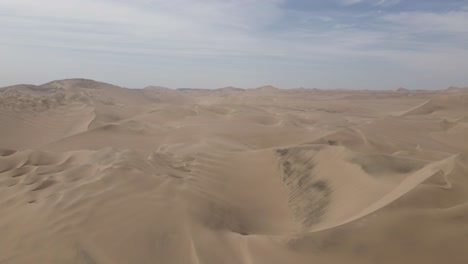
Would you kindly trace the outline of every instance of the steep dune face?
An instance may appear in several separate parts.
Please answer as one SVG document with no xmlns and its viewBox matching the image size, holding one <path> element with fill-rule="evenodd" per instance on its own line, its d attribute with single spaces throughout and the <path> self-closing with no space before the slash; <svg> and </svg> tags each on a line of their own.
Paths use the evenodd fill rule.
<svg viewBox="0 0 468 264">
<path fill-rule="evenodd" d="M 468 240 L 468 144 L 467 99 L 463 91 L 456 95 L 421 91 L 334 91 L 299 89 L 286 91 L 270 87 L 254 90 L 227 89 L 208 91 L 176 91 L 161 87 L 133 90 L 83 79 L 53 81 L 42 86 L 20 85 L 0 89 L 0 263 L 318 263 L 466 263 Z"/>
<path fill-rule="evenodd" d="M 88 126 L 95 116 L 94 109 L 90 102 L 90 98 L 82 94 L 70 93 L 59 88 L 46 88 L 35 86 L 17 86 L 0 89 L 0 131 L 0 136 L 2 139 L 0 143 L 0 148 L 23 149 L 39 147 L 55 140 L 87 130 Z"/>
<path fill-rule="evenodd" d="M 407 116 L 414 115 L 426 115 L 430 114 L 435 115 L 442 115 L 449 111 L 449 115 L 453 117 L 459 116 L 464 117 L 468 109 L 468 92 L 462 92 L 462 90 L 455 94 L 452 94 L 439 96 L 403 114 Z"/>
<path fill-rule="evenodd" d="M 441 263 L 447 261 L 453 263 L 462 263 L 466 261 L 466 254 L 463 249 L 466 245 L 466 239 L 463 234 L 466 230 L 466 224 L 464 220 L 468 212 L 466 204 L 466 158 L 458 157 L 444 162 L 446 166 L 443 171 L 416 185 L 406 182 L 400 186 L 408 190 L 405 194 L 391 203 L 368 215 L 343 225 L 304 235 L 290 241 L 289 246 L 302 254 L 328 256 L 333 255 L 337 263 L 341 263 L 351 256 L 361 263 Z M 399 193 L 403 188 L 398 188 Z M 412 188 L 408 191 L 411 184 Z"/>
<path fill-rule="evenodd" d="M 464 93 L 468 92 L 468 87 L 463 87 L 465 88 L 459 87 L 451 86 L 446 89 L 439 92 L 444 93 L 455 93 L 466 92 Z"/>
</svg>

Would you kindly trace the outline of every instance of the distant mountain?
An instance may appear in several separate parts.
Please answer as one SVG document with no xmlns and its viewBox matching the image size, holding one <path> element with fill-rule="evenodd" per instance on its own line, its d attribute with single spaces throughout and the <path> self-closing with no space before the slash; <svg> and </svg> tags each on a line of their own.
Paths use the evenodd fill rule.
<svg viewBox="0 0 468 264">
<path fill-rule="evenodd" d="M 277 91 L 281 89 L 276 87 L 275 87 L 271 85 L 267 85 L 263 86 L 255 88 L 255 90 L 268 91 Z"/>
<path fill-rule="evenodd" d="M 215 89 L 217 91 L 228 91 L 241 92 L 246 90 L 244 89 L 231 86 L 226 86 L 228 87 L 224 87 Z"/>
<path fill-rule="evenodd" d="M 176 88 L 177 91 L 208 91 L 211 89 L 199 88 Z"/>
<path fill-rule="evenodd" d="M 409 89 L 401 87 L 400 87 L 396 89 L 394 89 L 394 91 L 399 92 L 406 92 L 411 91 Z"/>
</svg>

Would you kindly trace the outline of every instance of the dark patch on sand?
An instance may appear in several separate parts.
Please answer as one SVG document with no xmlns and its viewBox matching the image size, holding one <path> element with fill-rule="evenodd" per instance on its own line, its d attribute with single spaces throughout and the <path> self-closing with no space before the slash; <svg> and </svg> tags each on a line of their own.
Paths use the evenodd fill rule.
<svg viewBox="0 0 468 264">
<path fill-rule="evenodd" d="M 30 191 L 37 191 L 48 188 L 49 187 L 55 184 L 56 182 L 56 181 L 48 179 L 48 180 L 43 181 L 40 185 Z"/>
<path fill-rule="evenodd" d="M 282 179 L 289 193 L 288 203 L 296 218 L 300 222 L 305 229 L 311 226 L 320 222 L 325 214 L 331 200 L 332 193 L 332 189 L 327 181 L 323 179 L 317 179 L 318 177 L 315 173 L 315 169 L 314 157 L 322 147 L 319 146 L 300 146 L 281 151 L 281 153 L 288 153 L 287 157 L 282 156 L 280 160 L 280 165 L 282 173 Z"/>
<path fill-rule="evenodd" d="M 361 156 L 356 156 L 349 160 L 354 163 L 360 166 L 362 170 L 369 174 L 374 176 L 379 175 L 385 173 L 396 173 L 403 174 L 410 173 L 417 170 L 421 169 L 425 164 L 425 162 L 404 158 L 401 158 L 387 155 L 375 155 L 371 157 Z"/>
<path fill-rule="evenodd" d="M 0 149 L 0 156 L 9 156 L 15 154 L 16 152 L 15 150 L 5 149 Z"/>
<path fill-rule="evenodd" d="M 281 156 L 285 156 L 287 155 L 289 151 L 286 149 L 278 149 L 277 148 L 276 153 Z"/>
</svg>

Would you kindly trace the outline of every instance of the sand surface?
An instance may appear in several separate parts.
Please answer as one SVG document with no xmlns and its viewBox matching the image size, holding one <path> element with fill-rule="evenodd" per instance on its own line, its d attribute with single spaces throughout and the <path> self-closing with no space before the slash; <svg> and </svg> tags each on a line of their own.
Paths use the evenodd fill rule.
<svg viewBox="0 0 468 264">
<path fill-rule="evenodd" d="M 129 89 L 84 79 L 68 79 L 40 85 L 19 85 L 0 88 L 0 263 L 74 263 L 78 264 L 213 263 L 267 263 L 374 264 L 379 263 L 468 264 L 468 88 L 451 87 L 441 91 L 414 91 L 400 88 L 393 91 L 295 89 L 284 90 L 269 86 L 246 90 L 232 87 L 210 90 L 174 90 L 154 86 L 141 89 Z"/>
</svg>

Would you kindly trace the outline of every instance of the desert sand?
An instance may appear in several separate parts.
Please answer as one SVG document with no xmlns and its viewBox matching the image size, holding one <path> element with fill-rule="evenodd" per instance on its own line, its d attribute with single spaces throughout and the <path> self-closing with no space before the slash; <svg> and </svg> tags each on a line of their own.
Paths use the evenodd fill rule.
<svg viewBox="0 0 468 264">
<path fill-rule="evenodd" d="M 85 79 L 67 79 L 39 85 L 18 85 L 0 88 L 0 263 L 81 263 L 85 264 L 206 263 L 267 263 L 374 264 L 379 263 L 468 264 L 468 88 L 451 87 L 445 90 L 433 91 L 398 89 L 385 91 L 355 90 L 283 89 L 270 86 L 248 89 L 229 87 L 212 90 L 190 89 L 176 90 L 154 86 L 138 89 L 129 89 Z"/>
</svg>

